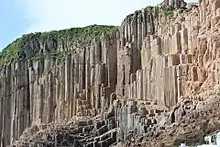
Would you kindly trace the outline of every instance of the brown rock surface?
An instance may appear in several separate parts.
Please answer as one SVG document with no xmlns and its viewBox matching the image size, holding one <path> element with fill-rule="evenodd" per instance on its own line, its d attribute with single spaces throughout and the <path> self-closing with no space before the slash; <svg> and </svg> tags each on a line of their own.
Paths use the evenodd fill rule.
<svg viewBox="0 0 220 147">
<path fill-rule="evenodd" d="M 43 40 L 39 39 L 36 34 L 23 43 L 22 53 L 28 57 L 35 53 L 41 52 L 45 54 L 49 49 L 70 52 L 62 58 L 33 60 L 25 58 L 1 68 L 0 77 L 0 147 L 4 147 L 8 145 L 21 146 L 72 146 L 95 147 L 120 146 L 147 146 L 152 147 L 161 146 L 175 146 L 185 139 L 190 143 L 199 141 L 203 135 L 219 129 L 219 90 L 220 78 L 219 73 L 220 49 L 220 5 L 219 0 L 200 0 L 198 4 L 186 4 L 181 0 L 166 0 L 160 5 L 153 7 L 147 7 L 126 17 L 120 27 L 85 45 L 77 41 L 60 38 L 48 38 Z"/>
</svg>

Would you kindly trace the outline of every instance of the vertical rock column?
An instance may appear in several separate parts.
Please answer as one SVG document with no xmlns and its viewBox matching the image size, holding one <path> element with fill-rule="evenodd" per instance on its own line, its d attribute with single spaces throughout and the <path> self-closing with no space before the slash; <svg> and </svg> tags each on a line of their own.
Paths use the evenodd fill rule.
<svg viewBox="0 0 220 147">
<path fill-rule="evenodd" d="M 157 59 L 155 60 L 156 64 L 155 69 L 156 67 L 155 72 L 152 76 L 154 75 L 155 79 L 155 87 L 152 88 L 155 88 L 155 93 L 154 97 L 157 102 L 158 100 L 158 104 L 163 105 L 165 104 L 164 99 L 164 88 L 166 81 L 166 79 L 163 79 L 167 77 L 164 77 L 164 74 L 165 64 L 164 57 L 160 56 L 155 58 Z"/>
<path fill-rule="evenodd" d="M 28 71 L 27 67 L 28 67 L 25 61 L 23 60 L 18 63 L 18 69 L 20 72 L 19 78 L 18 81 L 18 88 L 20 92 L 19 93 L 18 100 L 19 98 L 19 113 L 18 111 L 19 117 L 18 125 L 19 131 L 19 136 L 22 135 L 23 132 L 26 127 L 28 127 L 27 123 L 29 120 L 28 121 L 29 113 L 29 108 L 30 110 L 29 103 L 29 92 Z"/>
<path fill-rule="evenodd" d="M 178 94 L 178 100 L 179 102 L 182 95 L 183 97 L 186 93 L 186 85 L 187 79 L 188 69 L 189 67 L 186 63 L 185 65 L 181 65 L 177 66 L 177 78 Z"/>
<path fill-rule="evenodd" d="M 150 41 L 150 37 L 148 36 L 144 39 L 143 44 L 141 51 L 141 65 L 142 69 L 146 67 L 147 65 L 147 64 L 151 58 L 151 50 Z"/>
<path fill-rule="evenodd" d="M 54 77 L 52 72 L 50 72 L 47 78 L 48 84 L 48 94 L 47 98 L 48 108 L 48 113 L 46 121 L 48 123 L 52 122 L 54 119 L 54 114 L 55 100 L 54 95 L 55 97 L 54 90 L 54 86 L 55 82 L 54 81 Z"/>
<path fill-rule="evenodd" d="M 107 82 L 108 80 L 107 86 L 111 88 L 112 91 L 115 91 L 116 86 L 117 82 L 117 44 L 116 46 L 117 42 L 117 38 L 118 39 L 116 35 L 116 32 L 115 31 L 110 34 L 109 45 L 107 48 L 106 57 L 107 55 L 106 63 L 107 73 L 106 77 L 107 75 Z M 105 76 L 104 78 L 106 78 Z"/>
<path fill-rule="evenodd" d="M 12 64 L 11 67 L 11 87 L 12 85 L 11 89 L 12 93 L 11 98 L 11 105 L 10 103 L 11 107 L 11 131 L 10 129 L 11 133 L 11 137 L 10 140 L 11 138 L 10 143 L 12 143 L 17 137 L 16 138 L 17 134 L 17 116 L 16 112 L 17 114 L 16 109 L 16 79 L 15 70 L 16 72 L 15 68 L 15 64 Z M 0 109 L 0 124 L 3 124 L 1 122 L 1 108 Z M 0 126 L 0 133 L 1 131 L 1 125 Z M 1 143 L 1 139 L 0 137 L 0 141 Z M 1 106 L 1 105 L 0 103 L 0 108 Z"/>
<path fill-rule="evenodd" d="M 135 87 L 133 86 L 135 86 L 134 82 L 136 81 L 136 74 L 131 74 L 130 77 L 130 85 L 129 98 L 133 99 L 136 98 L 135 95 Z"/>
<path fill-rule="evenodd" d="M 36 72 L 33 66 L 33 62 L 31 61 L 29 61 L 29 66 L 28 68 L 29 72 L 28 70 L 29 80 L 29 94 L 30 92 L 29 97 L 30 113 L 30 126 L 34 121 L 34 117 L 35 119 L 34 112 L 35 114 L 34 109 L 34 104 L 35 104 L 34 102 L 35 98 L 35 94 L 36 88 L 34 87 L 34 83 L 36 79 Z M 14 92 L 15 94 L 15 90 L 13 90 Z M 15 76 L 14 78 L 16 79 Z"/>
<path fill-rule="evenodd" d="M 180 24 L 176 24 L 175 27 L 175 32 L 173 36 L 172 37 L 172 49 L 173 47 L 172 53 L 175 54 L 180 54 L 182 52 L 181 45 L 181 36 L 179 30 L 180 32 L 181 26 Z"/>
<path fill-rule="evenodd" d="M 100 110 L 101 106 L 101 85 L 105 82 L 102 80 L 106 78 L 104 78 L 105 76 L 105 68 L 106 68 L 104 63 L 102 64 L 96 64 L 95 77 L 96 81 L 95 79 L 94 89 L 95 87 L 95 107 L 94 107 L 95 109 L 98 113 L 99 115 L 101 108 Z"/>
<path fill-rule="evenodd" d="M 147 100 L 148 99 L 147 96 L 147 85 L 148 81 L 147 76 L 147 68 L 146 66 L 143 70 L 143 74 L 142 72 L 143 76 L 143 100 Z"/>
<path fill-rule="evenodd" d="M 135 73 L 137 70 L 141 68 L 141 53 L 140 55 L 141 50 L 142 40 L 141 41 L 142 36 L 141 34 L 137 34 L 141 32 L 141 24 L 142 20 L 141 15 L 138 20 L 138 15 L 141 13 L 138 11 L 136 11 L 132 19 L 131 25 L 132 27 L 131 31 L 132 33 L 132 41 L 131 45 L 132 53 L 132 73 Z"/>
<path fill-rule="evenodd" d="M 142 100 L 143 100 L 143 70 L 139 69 L 141 70 L 139 70 L 136 72 L 137 82 L 137 99 Z"/>
<path fill-rule="evenodd" d="M 72 56 L 68 55 L 67 56 L 65 59 L 65 110 L 66 108 L 65 114 L 66 118 L 70 119 L 71 117 L 71 102 L 70 100 L 72 96 L 72 85 L 71 70 L 72 72 L 71 67 L 71 57 Z"/>
<path fill-rule="evenodd" d="M 65 119 L 66 115 L 65 117 L 65 62 L 61 62 L 60 66 L 59 67 L 59 74 L 60 88 L 59 99 L 57 100 L 58 110 L 58 120 L 59 122 Z"/>
<path fill-rule="evenodd" d="M 178 99 L 176 98 L 178 98 L 177 91 L 177 79 L 176 68 L 175 66 L 171 66 L 167 68 L 166 68 L 164 76 L 165 76 L 164 78 L 165 86 L 164 84 L 165 92 L 165 98 L 164 96 L 165 102 L 165 106 L 170 107 L 177 103 Z"/>
<path fill-rule="evenodd" d="M 95 80 L 96 80 L 95 77 L 95 58 L 96 60 L 95 55 L 95 48 L 96 47 L 92 46 L 90 48 L 90 55 L 89 53 L 90 57 L 90 90 L 89 88 L 90 92 L 90 98 L 91 106 L 94 110 L 95 106 L 95 86 L 94 88 Z"/>
<path fill-rule="evenodd" d="M 10 99 L 11 101 L 10 90 L 10 80 L 11 76 L 10 78 L 11 71 L 10 66 L 7 66 L 4 70 L 4 85 L 1 86 L 4 86 L 3 91 L 4 89 L 3 94 L 3 111 L 2 115 L 3 113 L 2 124 L 2 137 L 1 141 L 2 139 L 1 146 L 3 147 L 10 143 L 11 134 L 10 129 L 11 131 L 11 107 L 10 103 L 11 105 Z"/>
<path fill-rule="evenodd" d="M 117 95 L 121 97 L 124 96 L 128 96 L 129 90 L 128 91 L 130 84 L 130 75 L 132 72 L 133 61 L 132 60 L 133 55 L 131 50 L 131 45 L 129 45 L 125 47 L 124 48 L 119 50 L 117 54 L 118 54 L 117 75 Z"/>
</svg>

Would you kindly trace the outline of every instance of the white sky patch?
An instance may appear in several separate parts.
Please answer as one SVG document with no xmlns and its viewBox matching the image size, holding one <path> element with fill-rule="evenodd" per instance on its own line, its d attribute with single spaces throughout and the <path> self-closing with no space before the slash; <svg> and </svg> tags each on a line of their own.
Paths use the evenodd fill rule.
<svg viewBox="0 0 220 147">
<path fill-rule="evenodd" d="M 29 23 L 31 24 L 29 28 L 27 28 L 27 33 L 32 32 L 46 31 L 53 30 L 68 28 L 73 27 L 81 27 L 94 24 L 113 25 L 120 25 L 125 16 L 132 13 L 136 10 L 146 7 L 148 5 L 152 5 L 159 4 L 163 0 L 153 0 L 155 1 L 147 0 L 19 0 L 23 10 L 24 10 Z"/>
</svg>

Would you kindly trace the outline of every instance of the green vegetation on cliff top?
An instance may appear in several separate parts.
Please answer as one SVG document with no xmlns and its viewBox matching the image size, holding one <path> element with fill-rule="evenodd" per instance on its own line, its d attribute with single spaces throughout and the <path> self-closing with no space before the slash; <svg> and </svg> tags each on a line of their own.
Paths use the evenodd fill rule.
<svg viewBox="0 0 220 147">
<path fill-rule="evenodd" d="M 169 6 L 165 5 L 161 7 L 161 12 L 165 14 L 166 15 L 172 15 L 174 10 L 175 10 L 175 9 Z"/>
<path fill-rule="evenodd" d="M 92 26 L 88 26 L 81 28 L 75 28 L 67 29 L 56 31 L 45 32 L 41 33 L 37 33 L 33 34 L 34 33 L 24 35 L 21 37 L 17 39 L 6 47 L 0 52 L 0 66 L 6 66 L 9 64 L 22 58 L 22 46 L 26 43 L 32 39 L 37 39 L 35 38 L 41 39 L 45 39 L 49 37 L 51 38 L 51 37 L 55 39 L 62 38 L 60 37 L 65 38 L 71 41 L 77 41 L 81 44 L 84 45 L 90 43 L 93 39 L 101 37 L 101 35 L 105 34 L 117 28 L 116 26 L 96 25 L 90 25 Z M 61 53 L 57 54 L 57 50 L 55 53 L 51 52 L 51 54 L 53 57 L 60 54 Z"/>
</svg>

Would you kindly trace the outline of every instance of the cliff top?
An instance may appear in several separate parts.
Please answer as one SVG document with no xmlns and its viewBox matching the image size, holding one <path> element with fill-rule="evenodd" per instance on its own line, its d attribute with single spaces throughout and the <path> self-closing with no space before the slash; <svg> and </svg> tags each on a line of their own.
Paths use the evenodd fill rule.
<svg viewBox="0 0 220 147">
<path fill-rule="evenodd" d="M 33 49 L 40 46 L 40 44 L 46 44 L 45 42 L 56 40 L 58 43 L 58 40 L 67 41 L 73 41 L 80 45 L 84 45 L 89 43 L 94 39 L 98 38 L 109 31 L 117 28 L 116 26 L 98 25 L 90 25 L 90 26 L 74 28 L 45 32 L 41 32 L 26 34 L 19 38 L 14 41 L 3 49 L 0 53 L 0 66 L 5 66 L 14 61 L 16 61 L 21 58 L 26 58 L 27 56 L 27 49 L 32 49 L 30 56 L 33 56 L 39 52 L 36 51 L 32 51 L 37 49 Z M 46 48 L 50 48 L 48 45 Z"/>
<path fill-rule="evenodd" d="M 76 44 L 76 46 L 79 46 L 86 45 L 92 41 L 92 40 L 100 38 L 102 35 L 107 33 L 108 32 L 117 28 L 116 26 L 98 25 L 92 25 L 81 28 L 73 28 L 55 31 L 45 32 L 41 33 L 41 32 L 27 34 L 17 39 L 6 47 L 0 53 L 0 67 L 6 66 L 11 63 L 20 59 L 28 58 L 36 56 L 39 57 L 39 53 L 45 53 L 45 49 L 48 54 L 55 52 L 54 54 L 63 54 L 62 51 L 57 52 L 56 48 L 57 49 L 59 49 L 59 45 L 66 44 L 68 41 L 68 44 Z M 187 4 L 184 0 L 165 0 L 160 4 L 156 6 L 156 7 L 160 9 L 162 13 L 167 14 L 165 15 L 173 14 L 173 10 L 181 8 L 185 8 Z M 141 10 L 137 11 L 132 14 L 128 15 L 124 21 L 128 18 L 131 17 L 139 12 Z M 144 9 L 153 9 L 154 7 L 149 6 Z M 64 48 L 69 48 L 65 46 Z M 43 49 L 44 51 L 40 51 Z M 55 50 L 51 50 L 54 49 L 55 47 Z"/>
</svg>

